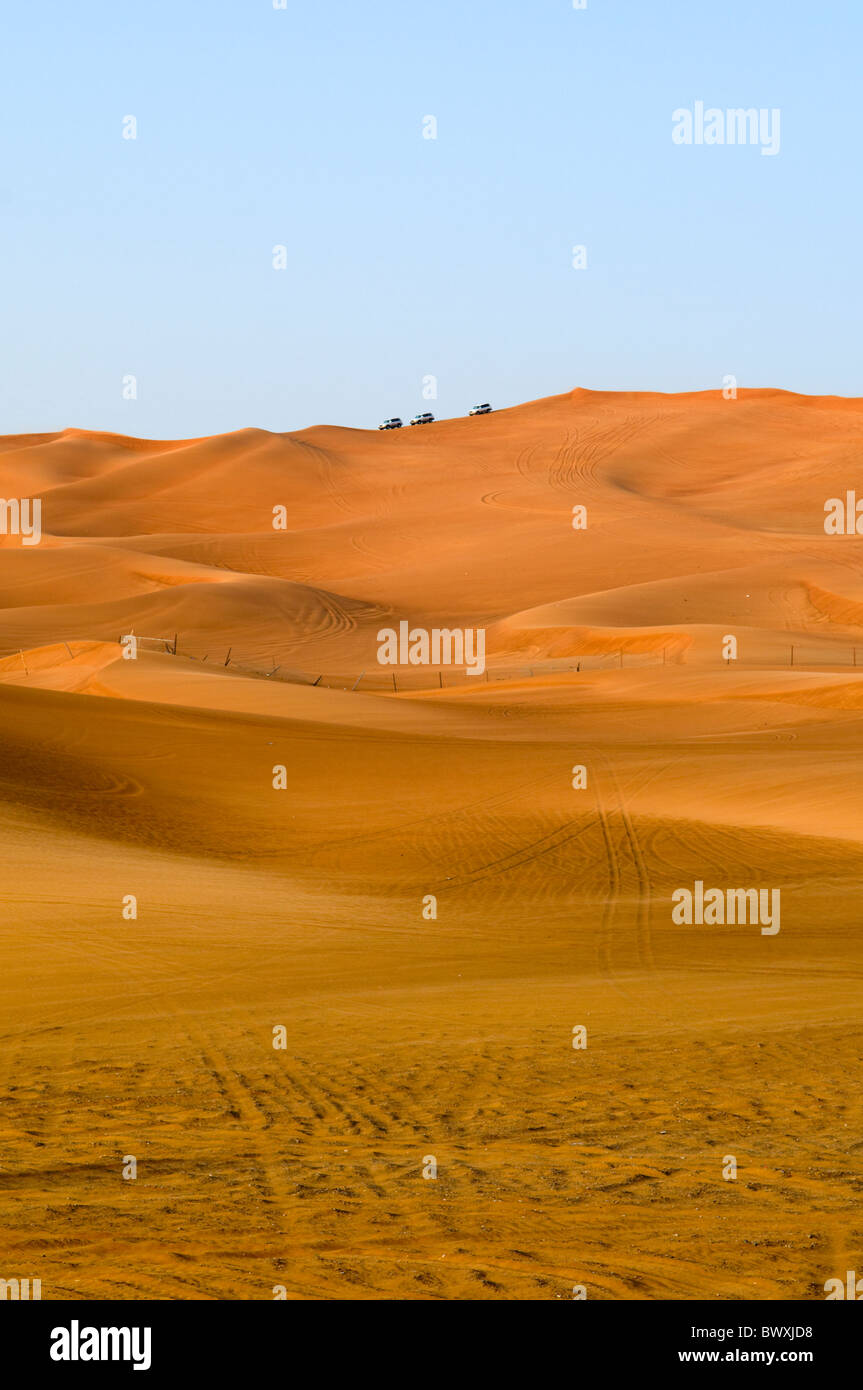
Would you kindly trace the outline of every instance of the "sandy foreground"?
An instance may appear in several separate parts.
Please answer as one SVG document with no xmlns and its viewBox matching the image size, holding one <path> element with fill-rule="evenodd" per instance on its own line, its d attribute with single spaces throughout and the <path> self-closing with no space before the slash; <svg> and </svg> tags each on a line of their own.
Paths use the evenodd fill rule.
<svg viewBox="0 0 863 1390">
<path fill-rule="evenodd" d="M 488 416 L 387 433 L 330 428 L 162 442 L 77 431 L 0 439 L 2 496 L 43 499 L 41 543 L 0 536 L 0 1201 L 0 1277 L 41 1278 L 43 1299 L 341 1299 L 571 1299 L 576 1285 L 591 1299 L 823 1299 L 825 1280 L 863 1269 L 861 1051 L 863 1047 L 863 537 L 825 535 L 824 502 L 862 484 L 863 401 L 755 391 L 668 396 L 577 391 Z M 378 665 L 376 632 L 405 619 L 414 627 L 485 628 L 488 672 L 393 669 Z M 671 893 L 700 879 L 706 886 L 781 889 L 781 929 L 673 923 Z M 119 636 L 150 637 L 125 661 Z M 738 637 L 738 660 L 722 660 L 726 636 Z M 574 506 L 587 507 L 587 529 L 572 529 Z"/>
</svg>

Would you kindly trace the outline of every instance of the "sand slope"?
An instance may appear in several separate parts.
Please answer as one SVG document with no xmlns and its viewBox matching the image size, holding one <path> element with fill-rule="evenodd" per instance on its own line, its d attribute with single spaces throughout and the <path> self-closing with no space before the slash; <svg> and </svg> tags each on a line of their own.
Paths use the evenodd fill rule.
<svg viewBox="0 0 863 1390">
<path fill-rule="evenodd" d="M 159 443 L 77 430 L 0 439 L 3 495 L 43 498 L 41 545 L 0 536 L 0 844 L 3 852 L 0 1094 L 1 1275 L 43 1279 L 43 1298 L 271 1298 L 277 1285 L 291 1298 L 570 1298 L 577 1283 L 593 1298 L 822 1298 L 824 1281 L 861 1266 L 861 1114 L 863 821 L 859 788 L 863 726 L 863 538 L 825 535 L 823 502 L 855 486 L 863 402 L 766 391 L 666 396 L 577 391 L 492 415 L 390 434 L 329 428 Z M 487 678 L 415 668 L 392 677 L 376 663 L 376 631 L 404 619 L 421 626 L 485 626 L 490 650 Z M 670 894 L 694 883 L 782 889 L 782 930 L 673 925 Z M 118 636 L 157 637 L 126 661 Z M 739 661 L 722 660 L 725 635 L 739 637 Z M 587 530 L 572 530 L 576 505 L 588 507 Z M 572 788 L 573 766 L 588 768 L 587 788 Z M 134 1182 L 121 1176 L 126 1155 L 139 1161 Z M 587 1049 L 572 1048 L 575 1026 L 587 1027 Z"/>
</svg>

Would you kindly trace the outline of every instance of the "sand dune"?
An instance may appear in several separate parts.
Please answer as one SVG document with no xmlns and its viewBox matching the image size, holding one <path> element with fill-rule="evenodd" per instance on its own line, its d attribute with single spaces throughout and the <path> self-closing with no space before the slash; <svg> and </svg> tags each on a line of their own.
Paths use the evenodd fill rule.
<svg viewBox="0 0 863 1390">
<path fill-rule="evenodd" d="M 43 1279 L 43 1298 L 271 1298 L 277 1285 L 291 1298 L 569 1298 L 578 1283 L 595 1299 L 822 1298 L 824 1281 L 860 1266 L 861 1106 L 854 1078 L 863 1038 L 861 739 L 863 728 L 863 538 L 824 534 L 824 502 L 855 487 L 863 401 L 766 391 L 661 396 L 576 391 L 484 417 L 389 433 L 318 427 L 287 435 L 252 429 L 217 438 L 151 442 L 76 429 L 0 439 L 3 497 L 42 498 L 41 544 L 0 536 L 0 834 L 4 850 L 0 1184 L 5 1198 L 2 1268 Z M 377 663 L 377 631 L 406 619 L 414 627 L 485 627 L 489 669 L 480 677 L 432 666 L 393 673 Z M 782 930 L 674 924 L 671 894 L 697 881 L 782 890 Z M 144 640 L 132 661 L 117 639 L 132 632 Z M 138 1178 L 123 1180 L 124 1155 L 137 1156 Z M 738 660 L 723 657 L 727 634 L 738 637 Z M 587 1027 L 587 1049 L 572 1048 L 575 1026 Z"/>
</svg>

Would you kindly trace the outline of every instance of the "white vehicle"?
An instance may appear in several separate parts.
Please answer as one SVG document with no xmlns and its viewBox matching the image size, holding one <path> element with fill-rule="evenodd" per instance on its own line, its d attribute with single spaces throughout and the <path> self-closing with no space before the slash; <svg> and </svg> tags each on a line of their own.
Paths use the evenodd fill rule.
<svg viewBox="0 0 863 1390">
<path fill-rule="evenodd" d="M 393 417 L 387 419 L 378 426 L 378 430 L 388 430 L 402 428 L 403 423 L 400 417 Z"/>
<path fill-rule="evenodd" d="M 433 422 L 435 417 L 430 413 L 426 412 L 417 415 L 412 418 L 409 423 L 411 426 L 425 424 Z"/>
<path fill-rule="evenodd" d="M 470 417 L 492 413 L 492 408 L 489 403 L 483 403 L 473 407 L 469 412 Z"/>
</svg>

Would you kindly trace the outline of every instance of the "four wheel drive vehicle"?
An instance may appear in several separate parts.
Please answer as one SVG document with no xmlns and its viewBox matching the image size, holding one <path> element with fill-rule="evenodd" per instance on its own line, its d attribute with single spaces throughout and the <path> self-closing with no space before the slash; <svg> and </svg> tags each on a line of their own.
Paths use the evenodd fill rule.
<svg viewBox="0 0 863 1390">
<path fill-rule="evenodd" d="M 427 412 L 419 414 L 412 418 L 409 422 L 411 426 L 425 424 L 433 422 L 434 418 L 433 414 Z"/>
<path fill-rule="evenodd" d="M 484 415 L 492 412 L 492 408 L 489 403 L 483 403 L 473 407 L 469 412 L 470 416 Z"/>
<path fill-rule="evenodd" d="M 400 417 L 393 417 L 388 419 L 387 419 L 378 426 L 378 430 L 387 430 L 400 428 L 404 425 Z"/>
</svg>

